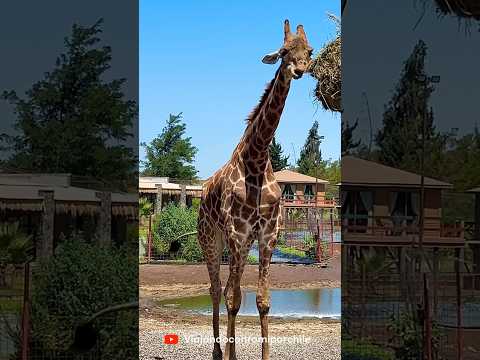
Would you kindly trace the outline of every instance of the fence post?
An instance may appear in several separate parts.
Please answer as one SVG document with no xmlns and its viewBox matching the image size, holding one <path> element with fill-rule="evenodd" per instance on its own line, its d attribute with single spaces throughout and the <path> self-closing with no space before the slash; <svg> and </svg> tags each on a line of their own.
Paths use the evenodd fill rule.
<svg viewBox="0 0 480 360">
<path fill-rule="evenodd" d="M 431 317 L 430 309 L 429 292 L 427 279 L 427 275 L 428 274 L 424 273 L 424 329 L 425 339 L 424 343 L 425 359 L 428 360 L 432 360 L 432 335 L 431 322 L 430 315 Z"/>
<path fill-rule="evenodd" d="M 333 217 L 333 213 L 331 209 L 330 214 L 330 231 L 331 243 L 330 256 L 333 257 L 334 253 L 334 230 Z"/>
<path fill-rule="evenodd" d="M 148 240 L 147 251 L 147 263 L 150 263 L 151 261 L 152 243 L 152 215 L 149 215 L 149 224 L 147 240 Z"/>
<path fill-rule="evenodd" d="M 455 267 L 456 277 L 456 291 L 457 319 L 457 360 L 463 360 L 463 347 L 464 343 L 463 334 L 463 325 L 462 292 L 462 279 L 460 271 L 461 258 L 461 249 L 458 248 L 455 250 L 456 254 L 456 263 Z"/>
<path fill-rule="evenodd" d="M 21 333 L 21 360 L 28 360 L 29 341 L 30 329 L 30 264 L 27 262 L 24 267 L 24 292 L 22 316 Z"/>
<path fill-rule="evenodd" d="M 321 238 L 319 234 L 314 235 L 316 238 L 317 250 L 316 248 L 317 256 L 317 261 L 320 263 L 322 259 L 321 248 Z"/>
</svg>

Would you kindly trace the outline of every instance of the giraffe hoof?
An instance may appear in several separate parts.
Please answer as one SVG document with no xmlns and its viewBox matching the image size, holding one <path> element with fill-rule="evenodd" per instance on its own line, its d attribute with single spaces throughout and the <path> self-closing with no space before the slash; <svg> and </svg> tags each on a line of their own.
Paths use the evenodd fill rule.
<svg viewBox="0 0 480 360">
<path fill-rule="evenodd" d="M 212 355 L 213 360 L 223 360 L 223 357 L 221 349 L 214 349 Z"/>
</svg>

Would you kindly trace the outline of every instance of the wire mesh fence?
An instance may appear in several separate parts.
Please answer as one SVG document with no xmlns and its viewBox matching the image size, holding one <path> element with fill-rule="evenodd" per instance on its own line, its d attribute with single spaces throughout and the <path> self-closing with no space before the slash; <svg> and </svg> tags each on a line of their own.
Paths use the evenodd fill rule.
<svg viewBox="0 0 480 360">
<path fill-rule="evenodd" d="M 480 274 L 471 273 L 463 260 L 463 250 L 446 250 L 440 257 L 438 249 L 428 249 L 425 258 L 418 258 L 418 249 L 406 248 L 394 250 L 385 248 L 356 247 L 346 247 L 346 254 L 342 277 L 342 347 L 345 351 L 345 358 L 354 359 L 356 354 L 368 355 L 373 359 L 433 359 L 437 360 L 460 359 L 480 359 L 480 346 L 478 342 L 480 335 L 480 289 L 474 285 Z"/>
<path fill-rule="evenodd" d="M 331 224 L 326 223 L 313 229 L 298 226 L 294 227 L 282 228 L 279 232 L 276 246 L 272 254 L 271 263 L 287 263 L 310 264 L 328 261 L 333 256 L 335 244 L 340 243 L 340 229 L 338 224 Z M 204 262 L 203 253 L 197 241 L 197 235 L 195 231 L 189 231 L 168 239 L 161 238 L 155 230 L 157 218 L 152 216 L 142 221 L 139 239 L 139 250 L 140 262 L 151 263 L 159 262 L 164 263 L 193 263 Z M 247 261 L 251 264 L 259 264 L 259 249 L 258 242 L 254 241 L 249 251 Z M 226 244 L 222 256 L 222 263 L 229 263 L 229 250 Z"/>
</svg>

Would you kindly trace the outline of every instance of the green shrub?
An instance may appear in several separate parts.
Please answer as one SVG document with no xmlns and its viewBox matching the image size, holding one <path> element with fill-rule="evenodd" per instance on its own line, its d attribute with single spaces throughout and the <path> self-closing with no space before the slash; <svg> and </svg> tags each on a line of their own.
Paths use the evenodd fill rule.
<svg viewBox="0 0 480 360">
<path fill-rule="evenodd" d="M 342 339 L 341 345 L 342 351 L 341 358 L 347 360 L 394 360 L 395 358 L 393 354 L 389 351 L 379 346 L 369 343 L 365 341 L 362 342 Z"/>
<path fill-rule="evenodd" d="M 258 260 L 259 261 L 256 257 L 252 255 L 248 255 L 247 259 L 247 263 L 253 265 L 258 264 Z"/>
<path fill-rule="evenodd" d="M 280 245 L 281 246 L 277 246 L 278 251 L 284 254 L 289 255 L 300 257 L 305 257 L 305 252 L 291 247 Z"/>
<path fill-rule="evenodd" d="M 190 261 L 196 261 L 201 260 L 201 249 L 196 239 L 196 236 L 186 236 L 180 237 L 181 235 L 196 231 L 197 225 L 198 213 L 195 209 L 178 206 L 179 205 L 169 204 L 164 208 L 160 214 L 156 216 L 153 228 L 153 245 L 155 253 L 161 255 L 168 255 L 172 242 L 177 241 L 180 243 L 179 253 L 175 255 Z"/>
<path fill-rule="evenodd" d="M 100 247 L 94 244 L 88 244 L 77 236 L 59 245 L 54 256 L 42 262 L 34 269 L 32 283 L 32 339 L 37 353 L 54 353 L 51 358 L 74 359 L 67 351 L 73 340 L 75 326 L 81 321 L 98 311 L 112 305 L 138 300 L 138 260 L 135 254 L 128 253 L 125 247 Z M 138 333 L 137 313 L 133 311 L 122 311 L 113 316 L 100 317 L 94 324 L 100 334 L 99 343 L 102 353 L 102 357 L 115 360 L 132 359 L 138 355 Z M 49 359 L 48 356 L 41 359 Z"/>
<path fill-rule="evenodd" d="M 203 253 L 198 243 L 196 235 L 191 235 L 184 238 L 187 239 L 183 242 L 180 251 L 180 258 L 191 262 L 195 262 L 202 261 L 203 257 Z"/>
</svg>

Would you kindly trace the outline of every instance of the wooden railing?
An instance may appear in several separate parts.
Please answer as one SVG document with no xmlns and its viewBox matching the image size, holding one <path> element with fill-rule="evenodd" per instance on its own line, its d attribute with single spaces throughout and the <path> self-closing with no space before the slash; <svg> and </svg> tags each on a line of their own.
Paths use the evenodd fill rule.
<svg viewBox="0 0 480 360">
<path fill-rule="evenodd" d="M 417 220 L 412 217 L 406 217 L 374 216 L 361 216 L 353 217 L 343 216 L 342 221 L 342 233 L 351 239 L 352 235 L 356 238 L 367 237 L 373 241 L 378 241 L 397 238 L 409 238 L 418 237 L 420 230 Z M 449 239 L 455 242 L 464 240 L 465 236 L 465 227 L 462 221 L 446 224 L 441 222 L 440 218 L 425 217 L 423 230 L 424 238 L 429 242 L 437 240 Z"/>
<path fill-rule="evenodd" d="M 327 206 L 332 207 L 336 206 L 337 202 L 333 199 L 328 199 L 324 196 L 306 195 L 292 195 L 290 196 L 283 196 L 281 199 L 281 204 L 287 206 Z"/>
</svg>

